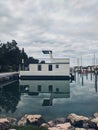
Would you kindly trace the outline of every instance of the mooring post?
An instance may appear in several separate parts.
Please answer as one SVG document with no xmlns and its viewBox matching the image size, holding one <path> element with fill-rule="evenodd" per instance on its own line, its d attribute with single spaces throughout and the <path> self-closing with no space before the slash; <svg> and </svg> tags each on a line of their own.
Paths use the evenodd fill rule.
<svg viewBox="0 0 98 130">
<path fill-rule="evenodd" d="M 97 93 L 97 70 L 95 68 L 95 90 Z"/>
</svg>

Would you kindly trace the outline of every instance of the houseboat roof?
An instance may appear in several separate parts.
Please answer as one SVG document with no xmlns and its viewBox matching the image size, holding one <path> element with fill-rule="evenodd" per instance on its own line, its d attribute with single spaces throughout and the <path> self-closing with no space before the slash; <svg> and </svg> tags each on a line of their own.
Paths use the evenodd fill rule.
<svg viewBox="0 0 98 130">
<path fill-rule="evenodd" d="M 49 54 L 50 58 L 50 62 L 49 63 L 69 63 L 69 58 L 53 58 L 52 51 L 53 50 L 42 50 L 43 54 Z M 46 61 L 45 59 L 45 63 L 47 63 Z"/>
<path fill-rule="evenodd" d="M 42 50 L 43 54 L 47 54 L 51 53 L 52 55 L 52 50 Z"/>
</svg>

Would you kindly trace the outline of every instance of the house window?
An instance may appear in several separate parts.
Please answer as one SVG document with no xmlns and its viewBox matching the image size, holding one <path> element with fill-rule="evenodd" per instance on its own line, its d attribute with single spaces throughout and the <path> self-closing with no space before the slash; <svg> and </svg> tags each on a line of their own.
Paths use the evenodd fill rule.
<svg viewBox="0 0 98 130">
<path fill-rule="evenodd" d="M 49 85 L 49 92 L 52 92 L 53 90 L 53 86 L 51 85 Z"/>
<path fill-rule="evenodd" d="M 56 88 L 56 92 L 59 92 L 59 88 Z"/>
<path fill-rule="evenodd" d="M 52 65 L 49 65 L 48 68 L 49 71 L 52 71 Z"/>
<path fill-rule="evenodd" d="M 59 68 L 59 66 L 60 65 L 56 64 L 56 68 Z"/>
<path fill-rule="evenodd" d="M 41 92 L 41 87 L 42 89 L 41 85 L 38 85 L 38 92 Z"/>
<path fill-rule="evenodd" d="M 41 71 L 41 65 L 38 65 L 38 71 Z"/>
</svg>

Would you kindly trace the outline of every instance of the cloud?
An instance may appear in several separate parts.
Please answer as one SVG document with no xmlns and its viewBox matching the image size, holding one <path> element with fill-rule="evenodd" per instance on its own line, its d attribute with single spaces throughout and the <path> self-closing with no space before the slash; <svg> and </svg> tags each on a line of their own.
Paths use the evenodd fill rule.
<svg viewBox="0 0 98 130">
<path fill-rule="evenodd" d="M 72 60 L 72 57 L 81 57 L 81 55 L 84 55 L 96 53 L 97 56 L 98 44 L 97 46 L 98 40 L 98 1 L 96 0 L 91 1 L 87 0 L 55 0 L 27 0 L 21 1 L 23 0 L 17 0 L 17 2 L 12 0 L 7 1 L 1 0 L 0 3 L 1 10 L 0 13 L 0 36 L 1 36 L 0 40 L 5 42 L 14 39 L 17 41 L 20 48 L 24 48 L 30 57 L 31 56 L 37 57 L 42 56 L 40 53 L 42 49 L 51 49 L 54 51 L 54 55 L 59 57 L 66 56 L 70 57 Z"/>
</svg>

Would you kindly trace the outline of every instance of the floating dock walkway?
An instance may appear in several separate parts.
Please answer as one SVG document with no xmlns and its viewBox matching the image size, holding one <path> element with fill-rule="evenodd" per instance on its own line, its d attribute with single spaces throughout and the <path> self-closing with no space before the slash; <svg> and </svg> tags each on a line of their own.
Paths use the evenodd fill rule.
<svg viewBox="0 0 98 130">
<path fill-rule="evenodd" d="M 9 72 L 7 73 L 0 73 L 0 87 L 1 85 L 2 84 L 6 84 L 4 83 L 11 81 L 20 79 L 19 78 L 19 72 Z"/>
</svg>

